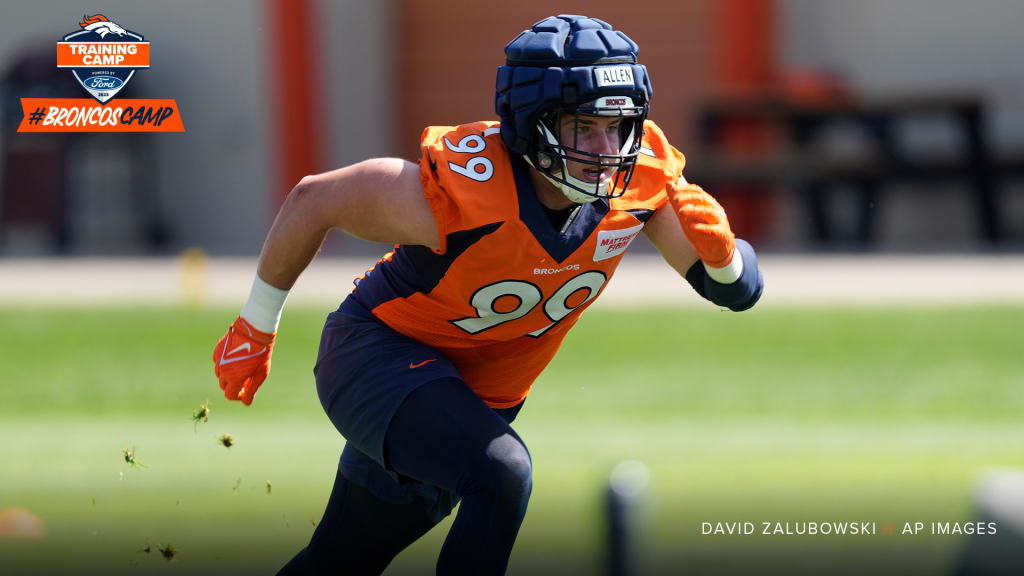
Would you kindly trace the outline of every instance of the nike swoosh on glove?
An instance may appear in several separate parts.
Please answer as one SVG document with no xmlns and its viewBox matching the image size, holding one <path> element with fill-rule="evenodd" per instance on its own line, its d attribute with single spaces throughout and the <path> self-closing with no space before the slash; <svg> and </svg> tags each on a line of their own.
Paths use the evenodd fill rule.
<svg viewBox="0 0 1024 576">
<path fill-rule="evenodd" d="M 215 366 L 215 374 L 226 398 L 233 401 L 241 400 L 245 406 L 251 405 L 256 392 L 269 374 L 271 363 L 271 355 L 276 333 L 267 333 L 257 330 L 239 315 L 224 335 L 218 342 L 213 353 L 213 359 Z"/>
</svg>

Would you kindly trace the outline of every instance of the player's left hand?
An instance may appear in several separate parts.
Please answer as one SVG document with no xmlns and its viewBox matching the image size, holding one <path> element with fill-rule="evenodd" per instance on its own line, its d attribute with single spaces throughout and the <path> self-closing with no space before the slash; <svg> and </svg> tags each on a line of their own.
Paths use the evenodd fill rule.
<svg viewBox="0 0 1024 576">
<path fill-rule="evenodd" d="M 215 366 L 215 374 L 227 399 L 233 401 L 240 400 L 247 406 L 251 405 L 256 392 L 269 373 L 271 362 L 271 354 L 276 333 L 265 333 L 254 328 L 240 315 L 229 328 L 227 332 L 218 342 L 213 353 L 213 359 Z"/>
<path fill-rule="evenodd" d="M 729 265 L 735 252 L 735 236 L 731 230 L 725 211 L 713 197 L 698 186 L 683 182 L 677 183 L 668 183 L 667 188 L 669 200 L 676 212 L 686 236 L 695 249 L 699 258 L 707 265 L 714 268 L 723 268 Z"/>
</svg>

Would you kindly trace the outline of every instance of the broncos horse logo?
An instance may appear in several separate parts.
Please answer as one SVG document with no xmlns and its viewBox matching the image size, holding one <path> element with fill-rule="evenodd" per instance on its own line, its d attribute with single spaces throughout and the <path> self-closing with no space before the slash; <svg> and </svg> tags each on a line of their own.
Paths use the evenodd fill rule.
<svg viewBox="0 0 1024 576">
<path fill-rule="evenodd" d="M 83 29 L 97 33 L 102 39 L 108 34 L 113 33 L 121 36 L 125 36 L 127 31 L 101 14 L 97 14 L 92 16 L 83 16 L 83 21 L 79 24 Z"/>
</svg>

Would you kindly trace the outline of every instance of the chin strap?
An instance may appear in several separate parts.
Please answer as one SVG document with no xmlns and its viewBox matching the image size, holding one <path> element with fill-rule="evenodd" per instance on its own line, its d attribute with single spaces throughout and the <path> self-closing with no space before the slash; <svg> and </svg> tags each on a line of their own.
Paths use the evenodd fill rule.
<svg viewBox="0 0 1024 576">
<path fill-rule="evenodd" d="M 535 170 L 553 185 L 560 190 L 565 197 L 572 202 L 578 204 L 584 204 L 591 203 L 599 198 L 593 195 L 585 194 L 558 180 L 549 175 L 546 171 L 538 169 L 531 160 L 528 155 L 522 155 L 529 166 Z M 566 176 L 569 178 L 575 179 L 570 176 Z M 564 169 L 564 160 L 563 162 L 563 171 Z"/>
</svg>

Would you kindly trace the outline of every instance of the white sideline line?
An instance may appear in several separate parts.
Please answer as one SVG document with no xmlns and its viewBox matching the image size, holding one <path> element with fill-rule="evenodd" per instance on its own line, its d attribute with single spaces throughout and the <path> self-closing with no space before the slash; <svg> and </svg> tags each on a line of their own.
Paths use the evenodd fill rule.
<svg viewBox="0 0 1024 576">
<path fill-rule="evenodd" d="M 765 255 L 759 260 L 767 287 L 759 307 L 844 305 L 871 306 L 1002 304 L 1024 304 L 1024 256 L 787 256 Z M 28 304 L 172 304 L 186 301 L 186 284 L 205 304 L 241 306 L 247 296 L 256 266 L 256 258 L 211 258 L 205 262 L 205 271 L 186 276 L 183 261 L 177 258 L 156 258 L 150 259 L 73 258 L 67 259 L 0 259 L 0 305 Z M 628 255 L 600 298 L 599 306 L 708 306 L 657 255 Z M 288 302 L 334 306 L 352 289 L 352 280 L 375 262 L 372 258 L 319 258 L 305 271 L 293 290 Z"/>
</svg>

